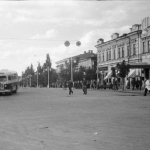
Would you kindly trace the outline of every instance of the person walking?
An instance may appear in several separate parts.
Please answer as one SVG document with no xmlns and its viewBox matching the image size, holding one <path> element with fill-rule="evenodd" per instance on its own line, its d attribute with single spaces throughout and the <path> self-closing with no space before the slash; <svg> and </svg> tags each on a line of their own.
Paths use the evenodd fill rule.
<svg viewBox="0 0 150 150">
<path fill-rule="evenodd" d="M 115 84 L 115 89 L 118 90 L 118 79 L 116 77 Z"/>
<path fill-rule="evenodd" d="M 83 84 L 82 82 L 83 86 L 82 87 L 84 94 L 87 94 L 87 80 L 86 82 L 85 78 L 83 78 Z"/>
<path fill-rule="evenodd" d="M 73 86 L 73 82 L 70 80 L 69 79 L 68 86 L 69 90 L 69 94 L 70 96 L 72 92 L 73 95 L 73 89 L 72 91 Z"/>
<path fill-rule="evenodd" d="M 141 91 L 142 87 L 142 77 L 140 77 L 139 84 L 139 88 Z"/>
<path fill-rule="evenodd" d="M 127 78 L 126 83 L 126 89 L 130 89 L 130 85 L 129 78 Z"/>
<path fill-rule="evenodd" d="M 135 78 L 133 78 L 131 82 L 132 88 L 133 91 L 135 87 Z"/>
<path fill-rule="evenodd" d="M 138 77 L 135 81 L 135 86 L 137 91 L 139 88 L 139 82 Z"/>
<path fill-rule="evenodd" d="M 148 91 L 150 92 L 150 79 L 146 79 L 145 83 L 144 96 L 148 95 L 147 94 L 147 90 Z"/>
</svg>

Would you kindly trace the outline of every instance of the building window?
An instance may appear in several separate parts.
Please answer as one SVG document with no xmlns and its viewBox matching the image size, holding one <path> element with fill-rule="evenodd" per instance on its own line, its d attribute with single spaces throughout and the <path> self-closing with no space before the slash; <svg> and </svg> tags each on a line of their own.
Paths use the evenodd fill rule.
<svg viewBox="0 0 150 150">
<path fill-rule="evenodd" d="M 143 43 L 143 53 L 147 52 L 146 51 L 146 46 L 144 41 Z"/>
<path fill-rule="evenodd" d="M 120 58 L 120 47 L 118 50 L 118 58 Z"/>
<path fill-rule="evenodd" d="M 106 60 L 108 61 L 108 52 L 107 50 Z"/>
<path fill-rule="evenodd" d="M 99 62 L 101 62 L 101 53 L 99 56 Z"/>
<path fill-rule="evenodd" d="M 133 55 L 136 55 L 136 44 L 133 44 Z"/>
<path fill-rule="evenodd" d="M 122 47 L 122 57 L 124 57 L 124 47 Z"/>
<path fill-rule="evenodd" d="M 114 52 L 114 59 L 116 59 L 116 53 L 115 48 L 113 52 Z"/>
<path fill-rule="evenodd" d="M 103 54 L 103 62 L 104 60 L 104 52 Z"/>
<path fill-rule="evenodd" d="M 111 60 L 111 51 L 109 51 L 109 60 Z"/>
<path fill-rule="evenodd" d="M 148 51 L 150 54 L 150 41 L 148 41 Z"/>
<path fill-rule="evenodd" d="M 130 46 L 127 46 L 127 56 L 131 56 Z"/>
</svg>

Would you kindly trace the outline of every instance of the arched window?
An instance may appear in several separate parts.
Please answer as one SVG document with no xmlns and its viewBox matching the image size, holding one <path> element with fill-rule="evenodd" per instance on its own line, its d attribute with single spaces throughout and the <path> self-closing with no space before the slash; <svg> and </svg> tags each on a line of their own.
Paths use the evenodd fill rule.
<svg viewBox="0 0 150 150">
<path fill-rule="evenodd" d="M 136 55 L 136 46 L 137 45 L 133 44 L 133 55 Z"/>
<path fill-rule="evenodd" d="M 122 47 L 122 57 L 124 57 L 124 47 Z"/>
<path fill-rule="evenodd" d="M 111 60 L 111 51 L 109 51 L 109 60 Z"/>
<path fill-rule="evenodd" d="M 146 53 L 146 45 L 144 41 L 143 44 L 143 53 Z"/>
<path fill-rule="evenodd" d="M 108 52 L 107 50 L 106 60 L 108 61 L 109 55 L 108 57 Z"/>
<path fill-rule="evenodd" d="M 114 54 L 114 59 L 116 59 L 116 53 L 115 49 L 113 50 Z"/>
<path fill-rule="evenodd" d="M 118 48 L 118 58 L 120 58 L 120 48 Z"/>
<path fill-rule="evenodd" d="M 103 62 L 104 60 L 104 52 L 103 54 Z"/>
<path fill-rule="evenodd" d="M 150 41 L 148 41 L 148 51 L 150 54 Z"/>
<path fill-rule="evenodd" d="M 127 46 L 127 56 L 131 56 L 130 46 Z"/>
</svg>

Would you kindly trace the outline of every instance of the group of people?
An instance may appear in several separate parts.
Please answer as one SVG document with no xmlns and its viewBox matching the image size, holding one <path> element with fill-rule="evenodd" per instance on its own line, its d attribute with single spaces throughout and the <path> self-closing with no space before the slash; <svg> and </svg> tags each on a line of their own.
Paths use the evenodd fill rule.
<svg viewBox="0 0 150 150">
<path fill-rule="evenodd" d="M 143 81 L 141 77 L 140 80 L 133 78 L 131 82 L 132 90 L 136 89 L 137 90 L 142 89 Z M 150 92 L 150 79 L 146 79 L 144 85 L 144 96 L 146 96 L 148 91 Z M 83 78 L 82 85 L 82 89 L 84 94 L 87 94 L 87 80 L 86 82 L 85 78 Z M 73 94 L 73 83 L 70 79 L 68 83 L 69 92 L 69 95 Z M 118 90 L 118 83 L 117 79 L 113 79 L 113 81 L 112 86 L 113 84 L 113 89 Z M 126 84 L 126 88 L 129 89 L 130 89 L 130 82 L 128 78 L 127 77 Z M 106 85 L 105 79 L 103 82 L 104 85 Z"/>
<path fill-rule="evenodd" d="M 87 94 L 87 80 L 86 82 L 85 78 L 83 78 L 82 87 L 84 95 L 85 94 Z M 69 95 L 73 94 L 73 83 L 70 79 L 68 83 L 69 92 Z"/>
<path fill-rule="evenodd" d="M 139 81 L 138 77 L 137 79 L 133 78 L 131 82 L 132 88 L 132 90 L 136 89 L 137 90 L 141 89 L 140 90 L 142 89 L 142 83 L 143 85 L 142 81 L 143 83 L 141 76 Z M 129 82 L 128 78 L 127 81 Z M 126 85 L 129 86 L 129 84 Z"/>
</svg>

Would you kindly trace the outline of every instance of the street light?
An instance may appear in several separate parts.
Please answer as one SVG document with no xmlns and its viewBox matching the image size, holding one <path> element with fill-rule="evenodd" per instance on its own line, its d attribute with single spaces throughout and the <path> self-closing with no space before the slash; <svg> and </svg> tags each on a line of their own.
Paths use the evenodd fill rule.
<svg viewBox="0 0 150 150">
<path fill-rule="evenodd" d="M 49 73 L 51 70 L 49 66 L 46 66 L 48 67 L 44 70 L 48 71 L 48 82 L 47 86 L 49 89 L 49 76 L 50 78 Z"/>
<path fill-rule="evenodd" d="M 32 75 L 31 74 L 27 76 L 30 78 L 30 89 L 31 87 L 31 79 Z"/>
<path fill-rule="evenodd" d="M 38 84 L 39 84 L 38 82 L 39 78 L 38 80 L 39 77 L 38 76 L 40 73 L 38 71 L 38 66 L 37 68 L 37 89 L 39 85 Z"/>
<path fill-rule="evenodd" d="M 71 80 L 73 83 L 73 71 L 72 60 L 72 56 L 71 58 Z M 65 41 L 64 45 L 67 47 L 71 46 L 70 45 L 70 42 L 69 41 Z M 76 46 L 80 46 L 81 44 L 80 40 L 79 42 L 78 40 L 76 43 Z"/>
</svg>

